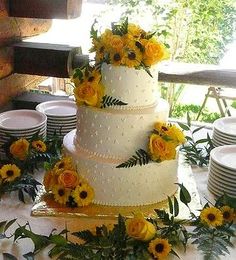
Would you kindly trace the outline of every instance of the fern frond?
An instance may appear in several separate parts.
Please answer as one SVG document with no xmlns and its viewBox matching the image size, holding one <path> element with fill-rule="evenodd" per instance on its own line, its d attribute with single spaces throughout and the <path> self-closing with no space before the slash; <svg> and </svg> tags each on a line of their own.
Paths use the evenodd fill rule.
<svg viewBox="0 0 236 260">
<path fill-rule="evenodd" d="M 107 95 L 106 95 L 104 96 L 103 97 L 101 103 L 101 108 L 105 108 L 111 106 L 116 106 L 114 105 L 123 106 L 128 104 L 120 100 Z"/>
<path fill-rule="evenodd" d="M 151 159 L 150 155 L 144 150 L 142 149 L 140 149 L 136 151 L 136 155 L 134 155 L 125 162 L 120 164 L 121 165 L 116 166 L 116 168 L 129 168 L 137 165 L 138 163 L 141 166 L 149 163 Z"/>
</svg>

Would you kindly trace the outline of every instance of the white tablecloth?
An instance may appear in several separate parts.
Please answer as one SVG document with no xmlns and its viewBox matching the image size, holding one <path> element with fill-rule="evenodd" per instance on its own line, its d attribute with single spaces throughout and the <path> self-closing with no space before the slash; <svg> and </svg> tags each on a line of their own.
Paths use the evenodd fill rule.
<svg viewBox="0 0 236 260">
<path fill-rule="evenodd" d="M 10 220 L 16 218 L 19 224 L 24 224 L 28 221 L 31 226 L 33 231 L 40 234 L 49 235 L 52 229 L 56 228 L 59 231 L 63 230 L 66 224 L 70 231 L 76 231 L 85 229 L 87 226 L 86 222 L 82 219 L 76 218 L 68 218 L 42 217 L 34 217 L 30 216 L 31 212 L 32 204 L 30 201 L 25 204 L 18 201 L 15 194 L 11 194 L 10 196 L 5 196 L 0 202 L 0 222 L 6 220 Z M 22 255 L 29 252 L 33 250 L 33 246 L 29 240 L 23 240 L 16 244 L 11 240 L 3 239 L 5 240 L 0 240 L 0 253 L 5 252 L 10 253 L 18 257 L 18 259 L 24 259 Z M 208 174 L 206 168 L 199 168 L 193 168 L 193 171 L 198 190 L 203 204 L 206 202 L 206 198 L 211 201 L 214 201 L 214 197 L 207 189 L 207 178 Z M 190 260 L 199 260 L 203 258 L 192 244 L 187 248 L 187 254 L 180 251 L 178 253 L 181 259 Z M 220 259 L 232 260 L 236 260 L 236 249 L 230 249 L 231 254 L 223 257 Z M 36 259 L 49 259 L 47 253 L 47 249 L 45 251 L 39 254 Z M 94 225 L 103 223 L 103 221 L 99 222 L 98 220 L 89 220 L 89 227 L 96 226 Z M 0 260 L 2 259 L 2 255 L 0 254 Z M 39 175 L 39 180 L 41 177 Z"/>
</svg>

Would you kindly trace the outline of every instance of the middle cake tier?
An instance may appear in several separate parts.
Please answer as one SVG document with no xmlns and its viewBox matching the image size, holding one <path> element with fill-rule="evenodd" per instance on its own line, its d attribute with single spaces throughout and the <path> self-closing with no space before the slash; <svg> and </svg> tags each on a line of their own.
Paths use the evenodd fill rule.
<svg viewBox="0 0 236 260">
<path fill-rule="evenodd" d="M 159 121 L 166 122 L 168 118 L 169 106 L 167 102 L 163 99 L 159 99 L 157 105 L 151 108 L 130 111 L 110 109 L 100 109 L 91 107 L 83 106 L 78 107 L 77 116 L 77 130 L 74 142 L 75 146 L 87 153 L 105 158 L 109 158 L 121 160 L 127 159 L 134 154 L 137 149 L 147 149 L 148 137 L 153 129 L 155 122 Z"/>
</svg>

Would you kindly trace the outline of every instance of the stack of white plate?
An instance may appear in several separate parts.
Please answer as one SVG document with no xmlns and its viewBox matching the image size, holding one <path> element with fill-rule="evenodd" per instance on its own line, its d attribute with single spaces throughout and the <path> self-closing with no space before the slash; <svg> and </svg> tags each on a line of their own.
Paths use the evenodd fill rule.
<svg viewBox="0 0 236 260">
<path fill-rule="evenodd" d="M 0 116 L 0 154 L 3 155 L 5 154 L 2 145 L 9 141 L 11 135 L 18 138 L 23 138 L 30 139 L 33 135 L 37 133 L 44 139 L 46 138 L 47 117 L 43 113 L 33 110 L 29 110 L 24 109 L 20 110 L 13 110 L 1 113 Z"/>
<path fill-rule="evenodd" d="M 211 152 L 210 157 L 209 171 L 208 188 L 214 195 L 219 196 L 223 195 L 225 193 L 232 197 L 236 197 L 236 145 L 229 145 L 225 146 L 215 147 Z"/>
<path fill-rule="evenodd" d="M 236 144 L 236 117 L 225 117 L 216 120 L 213 125 L 214 128 L 213 129 L 212 141 L 213 143 L 216 147 L 224 145 L 229 145 Z"/>
<path fill-rule="evenodd" d="M 59 138 L 63 139 L 64 136 L 71 131 L 76 128 L 76 115 L 77 107 L 75 102 L 70 100 L 57 100 L 55 101 L 49 101 L 41 103 L 40 104 L 36 106 L 36 110 L 41 112 L 45 114 L 47 117 L 47 137 L 51 137 L 56 133 Z"/>
</svg>

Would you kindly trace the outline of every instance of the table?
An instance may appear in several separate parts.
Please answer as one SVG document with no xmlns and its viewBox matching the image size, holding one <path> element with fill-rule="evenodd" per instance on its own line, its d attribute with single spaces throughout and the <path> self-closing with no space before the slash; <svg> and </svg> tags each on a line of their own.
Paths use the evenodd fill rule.
<svg viewBox="0 0 236 260">
<path fill-rule="evenodd" d="M 59 231 L 63 230 L 65 227 L 65 222 L 69 231 L 76 231 L 90 227 L 94 227 L 105 222 L 104 221 L 92 220 L 88 223 L 82 219 L 76 218 L 70 218 L 46 217 L 34 217 L 30 216 L 32 204 L 29 200 L 25 205 L 15 199 L 15 194 L 11 194 L 10 196 L 5 196 L 1 202 L 0 200 L 0 222 L 4 220 L 9 220 L 17 218 L 18 222 L 22 225 L 29 221 L 33 231 L 40 234 L 49 235 L 52 229 L 55 228 Z M 33 250 L 33 245 L 26 240 L 18 241 L 20 242 L 14 244 L 12 240 L 3 239 L 5 240 L 0 240 L 0 253 L 5 252 L 10 253 L 18 257 L 18 259 L 24 259 L 22 255 L 29 252 Z M 206 198 L 211 201 L 214 201 L 214 196 L 208 191 L 206 186 L 207 182 L 208 174 L 207 168 L 192 167 L 199 194 L 204 205 Z M 181 259 L 188 260 L 199 260 L 203 259 L 203 258 L 196 249 L 193 245 L 189 245 L 187 251 L 186 255 L 184 252 L 176 250 L 178 253 Z M 220 258 L 226 260 L 231 260 L 236 259 L 236 248 L 230 248 L 231 254 Z M 47 254 L 47 249 L 45 251 L 37 255 L 36 259 L 44 260 L 49 258 Z M 38 173 L 38 179 L 42 179 L 42 174 Z M 2 255 L 0 254 L 0 259 L 2 259 Z"/>
</svg>

